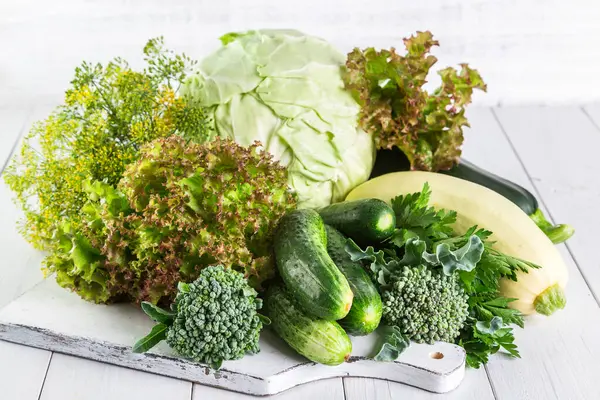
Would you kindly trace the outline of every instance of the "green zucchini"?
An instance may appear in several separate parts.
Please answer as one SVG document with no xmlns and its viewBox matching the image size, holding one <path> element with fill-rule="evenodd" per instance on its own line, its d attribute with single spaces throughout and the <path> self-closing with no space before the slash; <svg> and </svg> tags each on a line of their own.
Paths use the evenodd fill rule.
<svg viewBox="0 0 600 400">
<path fill-rule="evenodd" d="M 385 202 L 379 199 L 363 199 L 352 201 L 346 201 L 332 204 L 318 210 L 321 217 L 325 223 L 335 228 L 351 238 L 361 245 L 378 244 L 392 235 L 395 229 L 396 222 L 394 210 Z"/>
<path fill-rule="evenodd" d="M 269 288 L 265 297 L 265 310 L 271 321 L 270 327 L 291 347 L 297 352 L 312 361 L 327 365 L 338 365 L 349 359 L 352 349 L 352 344 L 347 334 L 337 322 L 311 317 L 302 311 L 287 289 L 279 285 L 274 285 Z"/>
<path fill-rule="evenodd" d="M 305 312 L 316 317 L 331 320 L 337 320 L 346 316 L 351 308 L 353 298 L 353 294 L 347 280 L 331 259 L 327 252 L 327 238 L 323 221 L 316 211 L 307 209 L 293 211 L 282 217 L 275 233 L 274 248 L 276 263 L 281 276 L 286 285 Z"/>
<path fill-rule="evenodd" d="M 564 224 L 554 225 L 548 221 L 539 207 L 537 199 L 526 189 L 510 181 L 482 169 L 461 158 L 459 164 L 448 171 L 439 171 L 443 173 L 479 184 L 497 192 L 510 200 L 522 209 L 555 244 L 565 241 L 574 234 L 574 230 L 570 225 Z M 376 161 L 371 174 L 370 179 L 389 173 L 410 170 L 410 163 L 402 151 L 395 147 L 391 150 L 383 149 L 377 151 Z"/>
<path fill-rule="evenodd" d="M 461 162 L 448 171 L 442 171 L 442 173 L 482 185 L 504 196 L 522 209 L 526 214 L 530 216 L 542 231 L 551 239 L 553 243 L 560 243 L 571 237 L 574 233 L 574 229 L 569 225 L 564 224 L 554 225 L 548 221 L 539 207 L 538 201 L 532 193 L 519 185 L 476 166 L 466 160 L 461 159 Z"/>
<path fill-rule="evenodd" d="M 382 301 L 377 289 L 362 266 L 359 262 L 352 261 L 350 256 L 345 249 L 347 238 L 333 227 L 326 225 L 327 241 L 327 250 L 329 255 L 337 266 L 346 277 L 354 295 L 352 306 L 347 316 L 338 322 L 349 334 L 356 336 L 360 336 L 369 334 L 377 328 L 380 322 L 382 315 Z"/>
</svg>

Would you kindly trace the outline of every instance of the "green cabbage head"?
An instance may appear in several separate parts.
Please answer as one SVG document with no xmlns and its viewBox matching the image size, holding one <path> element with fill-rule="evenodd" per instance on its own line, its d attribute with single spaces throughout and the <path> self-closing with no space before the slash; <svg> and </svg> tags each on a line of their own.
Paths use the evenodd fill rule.
<svg viewBox="0 0 600 400">
<path fill-rule="evenodd" d="M 292 30 L 262 30 L 227 34 L 221 38 L 223 46 L 199 63 L 197 71 L 188 78 L 181 89 L 181 93 L 188 96 L 200 106 L 209 107 L 214 121 L 214 130 L 222 137 L 229 137 L 246 146 L 258 140 L 282 164 L 287 167 L 290 186 L 297 192 L 300 207 L 318 207 L 342 200 L 351 189 L 368 179 L 374 162 L 375 150 L 372 137 L 358 128 L 359 105 L 344 88 L 341 72 L 346 57 L 324 40 Z"/>
</svg>

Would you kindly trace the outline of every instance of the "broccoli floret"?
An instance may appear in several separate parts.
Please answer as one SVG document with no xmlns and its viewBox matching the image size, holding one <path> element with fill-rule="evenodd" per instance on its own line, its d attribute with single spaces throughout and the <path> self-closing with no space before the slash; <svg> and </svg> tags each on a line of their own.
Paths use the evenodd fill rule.
<svg viewBox="0 0 600 400">
<path fill-rule="evenodd" d="M 443 341 L 454 342 L 464 324 L 468 314 L 468 298 L 458 281 L 456 275 L 446 276 L 440 271 L 432 270 L 422 265 L 414 267 L 406 266 L 391 275 L 387 285 L 382 287 L 383 319 L 389 325 L 397 325 L 405 335 L 412 340 L 419 343 L 432 343 L 436 341 Z"/>
<path fill-rule="evenodd" d="M 181 356 L 219 368 L 222 361 L 239 359 L 248 353 L 254 354 L 259 351 L 259 334 L 263 325 L 257 310 L 261 308 L 263 302 L 256 297 L 258 293 L 249 286 L 243 274 L 220 266 L 211 266 L 201 271 L 199 277 L 191 284 L 180 284 L 176 300 L 176 315 L 172 324 L 168 329 L 166 338 L 168 345 Z"/>
</svg>

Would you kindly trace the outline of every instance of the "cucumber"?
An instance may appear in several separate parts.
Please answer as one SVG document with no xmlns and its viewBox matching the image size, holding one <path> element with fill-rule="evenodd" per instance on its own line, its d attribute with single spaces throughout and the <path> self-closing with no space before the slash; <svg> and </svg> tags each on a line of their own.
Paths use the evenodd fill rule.
<svg viewBox="0 0 600 400">
<path fill-rule="evenodd" d="M 442 173 L 482 185 L 500 194 L 521 208 L 555 244 L 560 243 L 566 240 L 574 234 L 574 229 L 569 225 L 564 224 L 554 225 L 548 221 L 539 207 L 538 201 L 533 194 L 521 186 L 506 179 L 502 178 L 471 163 L 466 160 L 461 159 L 459 164 L 447 171 L 442 171 Z"/>
<path fill-rule="evenodd" d="M 387 203 L 379 199 L 364 199 L 353 201 L 348 201 L 332 204 L 318 210 L 321 217 L 325 223 L 332 226 L 362 245 L 377 244 L 391 236 L 395 230 L 396 220 L 394 211 Z"/>
<path fill-rule="evenodd" d="M 305 312 L 313 316 L 329 320 L 337 320 L 346 316 L 351 308 L 353 298 L 353 294 L 348 282 L 329 256 L 327 252 L 327 238 L 323 221 L 316 211 L 309 209 L 293 210 L 282 217 L 275 233 L 274 248 L 276 263 L 281 276 L 287 287 Z"/>
<path fill-rule="evenodd" d="M 500 177 L 474 165 L 466 160 L 461 158 L 458 164 L 448 171 L 439 172 L 482 185 L 502 195 L 521 208 L 555 244 L 565 241 L 574 234 L 574 230 L 570 225 L 562 224 L 554 225 L 548 221 L 539 207 L 538 201 L 533 194 L 526 189 L 506 179 Z M 371 174 L 370 179 L 389 173 L 410 170 L 410 163 L 402 151 L 395 147 L 389 150 L 385 149 L 377 151 L 376 161 Z"/>
<path fill-rule="evenodd" d="M 333 227 L 326 225 L 327 241 L 327 250 L 329 255 L 337 266 L 346 277 L 354 295 L 352 306 L 347 316 L 338 322 L 343 327 L 345 331 L 352 335 L 357 336 L 367 335 L 376 329 L 380 322 L 382 315 L 382 301 L 377 289 L 362 266 L 359 262 L 352 261 L 349 255 L 345 250 L 347 238 Z"/>
<path fill-rule="evenodd" d="M 312 361 L 327 365 L 338 365 L 349 359 L 352 349 L 352 344 L 347 334 L 337 322 L 311 317 L 304 313 L 286 288 L 279 285 L 274 285 L 269 288 L 265 297 L 265 310 L 271 321 L 270 327 L 291 347 L 297 352 Z"/>
</svg>

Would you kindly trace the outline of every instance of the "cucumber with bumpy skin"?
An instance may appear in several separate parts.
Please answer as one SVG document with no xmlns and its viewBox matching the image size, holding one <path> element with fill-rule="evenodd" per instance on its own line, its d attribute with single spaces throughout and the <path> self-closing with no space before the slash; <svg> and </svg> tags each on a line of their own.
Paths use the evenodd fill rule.
<svg viewBox="0 0 600 400">
<path fill-rule="evenodd" d="M 316 211 L 308 209 L 293 210 L 281 218 L 274 239 L 274 247 L 276 263 L 281 276 L 287 287 L 305 312 L 319 318 L 330 320 L 337 320 L 346 316 L 351 308 L 353 297 L 353 293 L 346 279 L 327 253 L 327 238 L 323 221 Z"/>
<path fill-rule="evenodd" d="M 286 343 L 300 354 L 312 361 L 327 365 L 338 365 L 349 359 L 352 349 L 352 344 L 347 334 L 338 323 L 309 316 L 302 311 L 287 289 L 279 285 L 274 285 L 268 289 L 265 299 L 265 309 L 272 322 L 270 326 Z"/>
<path fill-rule="evenodd" d="M 374 198 L 370 199 L 363 199 L 355 201 L 346 201 L 339 203 L 335 203 L 320 209 L 318 211 L 324 222 L 348 236 L 361 245 L 378 244 L 392 235 L 395 229 L 396 221 L 394 212 L 390 206 L 379 199 Z"/>
<path fill-rule="evenodd" d="M 376 287 L 362 266 L 360 262 L 353 261 L 345 249 L 347 238 L 333 227 L 326 225 L 327 239 L 327 249 L 328 253 L 336 265 L 346 277 L 354 295 L 352 306 L 347 316 L 338 322 L 349 334 L 356 336 L 366 335 L 374 331 L 378 326 L 381 320 L 383 307 L 381 298 Z"/>
</svg>

